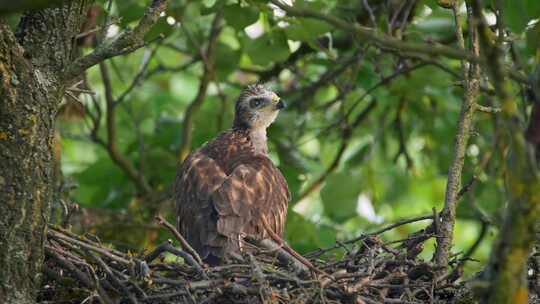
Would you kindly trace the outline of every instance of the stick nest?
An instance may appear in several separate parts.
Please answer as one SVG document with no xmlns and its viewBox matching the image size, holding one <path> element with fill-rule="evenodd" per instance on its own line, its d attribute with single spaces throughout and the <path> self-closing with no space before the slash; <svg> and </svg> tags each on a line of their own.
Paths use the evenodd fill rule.
<svg viewBox="0 0 540 304">
<path fill-rule="evenodd" d="M 355 239 L 309 253 L 304 256 L 318 271 L 314 271 L 270 240 L 259 241 L 247 238 L 245 252 L 232 258 L 223 265 L 212 267 L 199 263 L 198 258 L 185 248 L 179 250 L 170 240 L 163 243 L 147 254 L 135 255 L 118 251 L 89 236 L 80 236 L 58 227 L 49 227 L 45 249 L 44 282 L 39 294 L 39 303 L 255 303 L 354 303 L 358 304 L 391 303 L 474 303 L 469 286 L 463 283 L 456 283 L 461 276 L 462 263 L 457 257 L 453 259 L 450 269 L 438 269 L 431 263 L 418 258 L 425 241 L 434 235 L 429 227 L 410 236 L 405 240 L 384 244 L 377 233 L 363 235 Z M 163 256 L 165 252 L 181 258 L 171 262 L 165 262 Z M 529 281 L 540 279 L 530 277 Z"/>
</svg>

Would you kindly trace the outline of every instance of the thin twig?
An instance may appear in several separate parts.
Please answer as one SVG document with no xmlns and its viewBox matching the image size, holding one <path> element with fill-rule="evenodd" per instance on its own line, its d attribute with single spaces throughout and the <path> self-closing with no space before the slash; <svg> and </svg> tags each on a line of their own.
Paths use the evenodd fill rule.
<svg viewBox="0 0 540 304">
<path fill-rule="evenodd" d="M 146 72 L 150 62 L 157 52 L 159 45 L 156 46 L 156 47 L 152 49 L 148 55 L 143 56 L 143 60 L 138 72 L 137 73 L 130 84 L 126 89 L 125 91 L 121 93 L 119 97 L 114 101 L 114 105 L 116 106 L 124 101 L 125 98 L 130 94 L 133 89 L 139 85 L 144 78 Z"/>
<path fill-rule="evenodd" d="M 168 222 L 160 215 L 156 216 L 156 218 L 159 224 L 167 228 L 175 237 L 180 243 L 183 249 L 193 256 L 199 265 L 203 265 L 203 261 L 202 260 L 198 254 L 178 231 L 173 225 Z"/>
<path fill-rule="evenodd" d="M 98 299 L 101 303 L 108 304 L 112 304 L 113 302 L 104 290 L 99 286 L 92 282 L 88 276 L 69 261 L 63 258 L 56 252 L 50 247 L 46 246 L 45 249 L 45 254 L 53 258 L 65 269 L 69 271 L 76 277 L 85 285 L 89 288 L 94 289 L 98 292 L 99 296 L 98 295 Z"/>
<path fill-rule="evenodd" d="M 138 304 L 138 302 L 136 298 L 127 288 L 116 276 L 111 270 L 107 264 L 98 256 L 92 252 L 88 252 L 88 253 L 99 265 L 107 274 L 111 279 L 113 283 L 121 289 L 123 294 L 134 304 Z"/>
<path fill-rule="evenodd" d="M 260 217 L 265 230 L 274 241 L 286 251 L 294 257 L 311 270 L 316 273 L 334 280 L 332 276 L 321 270 L 317 268 L 308 260 L 299 254 L 290 247 L 280 236 L 275 233 L 267 222 L 265 217 Z"/>
<path fill-rule="evenodd" d="M 144 14 L 137 25 L 131 30 L 125 30 L 116 37 L 110 43 L 105 42 L 101 44 L 91 53 L 77 59 L 67 68 L 63 78 L 68 81 L 77 77 L 87 69 L 109 58 L 131 52 L 145 45 L 144 36 L 159 19 L 161 13 L 165 10 L 168 0 L 154 0 L 147 8 Z"/>
<path fill-rule="evenodd" d="M 397 50 L 405 54 L 423 54 L 431 56 L 440 56 L 462 60 L 466 60 L 472 63 L 480 63 L 487 66 L 491 63 L 485 61 L 476 54 L 464 50 L 435 43 L 414 42 L 406 41 L 387 35 L 381 33 L 377 30 L 360 25 L 356 23 L 351 23 L 339 18 L 306 8 L 300 8 L 289 5 L 280 0 L 271 0 L 271 3 L 283 10 L 290 16 L 310 18 L 321 20 L 337 28 L 353 33 L 356 39 L 364 43 L 369 42 L 381 48 L 393 50 Z M 528 84 L 528 78 L 520 72 L 510 68 L 505 68 L 513 80 L 524 84 Z"/>
<path fill-rule="evenodd" d="M 111 158 L 135 184 L 139 192 L 144 195 L 151 195 L 154 191 L 148 183 L 145 178 L 125 156 L 118 150 L 116 134 L 116 121 L 115 102 L 112 91 L 112 86 L 108 70 L 106 63 L 102 62 L 99 64 L 102 80 L 104 85 L 106 106 L 106 121 L 107 133 L 106 148 Z"/>
<path fill-rule="evenodd" d="M 439 267 L 446 267 L 452 244 L 457 205 L 459 193 L 461 186 L 462 173 L 468 141 L 473 127 L 473 117 L 475 109 L 475 101 L 479 93 L 480 69 L 478 63 L 472 63 L 469 69 L 466 62 L 461 61 L 462 75 L 465 82 L 465 89 L 457 131 L 455 137 L 454 153 L 452 162 L 449 169 L 445 198 L 444 207 L 440 215 L 441 219 L 439 227 L 440 231 L 437 235 L 437 245 L 434 258 Z M 453 6 L 454 18 L 456 26 L 456 35 L 460 49 L 465 49 L 462 27 L 459 12 L 459 1 L 454 1 Z M 479 43 L 475 31 L 474 26 L 469 25 L 471 44 L 471 51 L 475 56 L 479 56 Z"/>
<path fill-rule="evenodd" d="M 184 116 L 182 127 L 181 143 L 178 150 L 178 158 L 181 162 L 188 154 L 191 149 L 193 120 L 195 115 L 202 104 L 206 96 L 208 87 L 211 81 L 214 77 L 214 69 L 215 53 L 217 45 L 217 40 L 222 28 L 221 24 L 222 16 L 221 10 L 215 14 L 211 27 L 206 50 L 201 52 L 201 57 L 203 60 L 203 75 L 200 81 L 197 94 L 186 110 Z"/>
<path fill-rule="evenodd" d="M 477 104 L 475 104 L 476 110 L 481 112 L 493 114 L 499 113 L 503 110 L 502 109 L 495 107 L 485 106 Z"/>
<path fill-rule="evenodd" d="M 296 201 L 300 201 L 318 189 L 321 185 L 332 172 L 337 169 L 347 147 L 348 147 L 350 136 L 351 138 L 352 133 L 360 124 L 362 122 L 367 118 L 369 113 L 375 108 L 376 104 L 376 100 L 374 98 L 359 115 L 353 121 L 350 126 L 344 128 L 342 132 L 342 140 L 339 148 L 337 153 L 332 162 L 325 171 L 300 194 L 296 199 Z"/>
</svg>

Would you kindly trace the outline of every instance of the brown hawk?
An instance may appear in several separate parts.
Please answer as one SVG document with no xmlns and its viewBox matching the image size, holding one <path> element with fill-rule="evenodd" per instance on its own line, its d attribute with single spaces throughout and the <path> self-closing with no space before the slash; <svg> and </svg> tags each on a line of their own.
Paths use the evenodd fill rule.
<svg viewBox="0 0 540 304">
<path fill-rule="evenodd" d="M 278 96 L 261 85 L 250 85 L 242 92 L 236 103 L 234 120 L 232 129 L 223 132 L 203 146 L 189 154 L 177 171 L 174 194 L 176 203 L 177 225 L 179 231 L 194 248 L 205 262 L 216 265 L 229 254 L 239 252 L 242 247 L 241 236 L 248 235 L 261 239 L 269 237 L 266 227 L 280 236 L 283 234 L 290 195 L 286 181 L 278 169 L 267 156 L 267 146 L 266 129 L 276 118 L 280 109 L 285 106 Z"/>
</svg>

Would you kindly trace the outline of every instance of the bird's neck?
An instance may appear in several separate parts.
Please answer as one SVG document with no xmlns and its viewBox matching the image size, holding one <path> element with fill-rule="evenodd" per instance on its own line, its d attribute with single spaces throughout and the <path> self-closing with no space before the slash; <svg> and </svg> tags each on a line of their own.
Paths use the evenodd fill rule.
<svg viewBox="0 0 540 304">
<path fill-rule="evenodd" d="M 259 128 L 250 128 L 248 131 L 249 137 L 251 141 L 256 153 L 267 154 L 268 152 L 267 143 L 266 128 L 261 127 Z"/>
</svg>

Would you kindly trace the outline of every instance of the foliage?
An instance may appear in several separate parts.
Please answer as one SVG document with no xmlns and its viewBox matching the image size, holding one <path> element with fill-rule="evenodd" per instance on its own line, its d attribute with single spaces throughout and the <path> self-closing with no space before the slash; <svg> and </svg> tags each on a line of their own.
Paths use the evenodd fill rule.
<svg viewBox="0 0 540 304">
<path fill-rule="evenodd" d="M 431 213 L 433 208 L 441 209 L 463 93 L 458 60 L 440 57 L 432 58 L 408 52 L 397 52 L 364 43 L 342 29 L 320 20 L 289 16 L 264 1 L 225 0 L 207 1 L 174 0 L 170 3 L 166 13 L 146 38 L 148 46 L 132 54 L 107 61 L 111 76 L 113 96 L 117 98 L 126 92 L 126 97 L 116 108 L 116 147 L 142 174 L 155 193 L 166 192 L 174 178 L 178 150 L 186 139 L 181 137 L 186 111 L 197 95 L 204 73 L 204 59 L 214 18 L 222 15 L 210 84 L 200 107 L 193 114 L 192 148 L 196 148 L 231 125 L 234 100 L 247 82 L 264 81 L 290 104 L 269 130 L 271 156 L 285 175 L 293 196 L 289 213 L 286 237 L 294 248 L 304 252 L 371 230 L 382 222 Z M 94 66 L 86 75 L 88 86 L 97 96 L 79 95 L 86 112 L 82 118 L 61 110 L 58 130 L 62 137 L 62 166 L 66 181 L 77 185 L 72 195 L 74 201 L 87 208 L 122 209 L 140 216 L 123 219 L 146 221 L 156 209 L 170 216 L 174 210 L 171 202 L 161 202 L 158 208 L 153 201 L 140 195 L 140 189 L 111 158 L 107 150 L 90 137 L 94 124 L 91 118 L 102 114 L 97 123 L 97 138 L 107 139 L 104 86 L 99 68 Z M 506 198 L 503 179 L 505 147 L 501 147 L 499 138 L 505 134 L 495 113 L 477 113 L 474 118 L 475 130 L 467 148 L 463 183 L 475 179 L 474 184 L 459 202 L 454 252 L 464 252 L 474 243 L 484 221 L 490 222 L 490 233 L 472 257 L 485 262 Z M 452 12 L 431 1 L 362 1 L 297 1 L 293 6 L 327 14 L 342 20 L 353 20 L 409 42 L 435 42 L 452 46 L 456 45 Z M 513 55 L 512 67 L 528 74 L 538 62 L 539 5 L 532 1 L 503 1 Z M 113 1 L 111 15 L 121 21 L 109 27 L 108 32 L 133 25 L 146 6 L 140 0 Z M 167 236 L 140 234 L 136 241 L 131 234 L 128 246 L 155 245 Z M 387 238 L 400 239 L 424 226 L 415 224 L 387 233 Z M 478 104 L 492 106 L 492 88 L 484 82 Z M 105 23 L 107 1 L 101 1 L 102 10 L 97 23 Z M 371 104 L 374 108 L 352 129 L 352 124 Z M 522 83 L 513 83 L 512 94 L 524 93 Z M 108 241 L 124 243 L 123 234 L 117 233 Z M 75 102 L 67 97 L 63 108 L 74 107 Z M 426 248 L 422 256 L 428 260 L 431 256 L 432 248 Z M 321 177 L 325 177 L 313 191 L 309 187 Z M 93 230 L 105 235 L 104 228 L 92 225 Z M 528 102 L 520 102 L 523 113 L 527 113 Z M 469 271 L 483 265 L 471 263 Z M 363 208 L 359 208 L 359 196 L 363 198 Z M 486 12 L 493 10 L 488 2 Z"/>
</svg>

